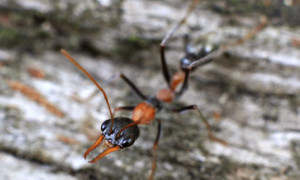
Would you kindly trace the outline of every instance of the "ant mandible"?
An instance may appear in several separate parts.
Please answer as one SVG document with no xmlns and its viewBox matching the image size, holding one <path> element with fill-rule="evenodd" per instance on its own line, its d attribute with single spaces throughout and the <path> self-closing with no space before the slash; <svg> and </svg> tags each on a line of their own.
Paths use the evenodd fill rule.
<svg viewBox="0 0 300 180">
<path fill-rule="evenodd" d="M 106 93 L 102 88 L 81 65 L 80 65 L 64 50 L 60 51 L 76 66 L 88 76 L 91 81 L 95 84 L 102 93 L 109 109 L 111 118 L 102 123 L 101 128 L 102 133 L 93 145 L 88 148 L 84 155 L 85 159 L 89 154 L 89 153 L 104 142 L 104 143 L 108 148 L 106 149 L 95 158 L 88 162 L 93 163 L 99 160 L 108 154 L 128 147 L 134 144 L 139 135 L 139 130 L 138 125 L 150 123 L 155 120 L 158 122 L 156 138 L 153 147 L 152 171 L 148 179 L 153 179 L 156 169 L 157 153 L 157 149 L 161 131 L 161 121 L 155 117 L 155 114 L 163 108 L 165 103 L 170 103 L 181 96 L 188 87 L 189 72 L 211 61 L 215 57 L 219 55 L 229 47 L 232 47 L 241 44 L 255 35 L 264 26 L 266 21 L 262 21 L 257 27 L 245 36 L 233 43 L 224 45 L 217 48 L 208 50 L 204 49 L 200 50 L 200 52 L 196 54 L 190 50 L 189 40 L 188 36 L 185 36 L 185 56 L 180 61 L 180 71 L 174 74 L 171 80 L 166 62 L 165 53 L 165 49 L 167 42 L 175 31 L 184 23 L 197 4 L 199 0 L 193 0 L 193 1 L 185 15 L 178 24 L 167 33 L 160 46 L 160 52 L 163 76 L 166 81 L 168 88 L 159 90 L 155 96 L 147 96 L 142 93 L 132 81 L 127 78 L 124 74 L 120 74 L 120 76 L 136 93 L 144 101 L 135 106 L 130 106 L 116 107 L 113 112 L 112 112 Z M 173 109 L 173 112 L 182 112 L 188 110 L 194 110 L 198 111 L 201 119 L 207 128 L 209 137 L 213 140 L 227 146 L 227 142 L 215 136 L 208 122 L 196 105 L 190 105 L 177 109 Z M 114 117 L 114 113 L 120 110 L 127 110 L 132 111 L 132 118 L 122 117 Z M 176 90 L 179 84 L 183 84 L 182 85 L 177 93 Z"/>
</svg>

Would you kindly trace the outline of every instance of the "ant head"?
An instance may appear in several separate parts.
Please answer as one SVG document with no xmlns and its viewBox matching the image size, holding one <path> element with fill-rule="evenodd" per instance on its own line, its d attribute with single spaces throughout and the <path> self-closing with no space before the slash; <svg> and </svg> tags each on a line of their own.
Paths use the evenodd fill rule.
<svg viewBox="0 0 300 180">
<path fill-rule="evenodd" d="M 137 125 L 135 125 L 128 127 L 124 129 L 124 127 L 134 122 L 134 121 L 126 117 L 117 117 L 113 119 L 113 125 L 111 129 L 112 121 L 110 118 L 102 123 L 101 128 L 102 134 L 94 144 L 85 152 L 84 157 L 86 158 L 88 154 L 98 146 L 104 141 L 104 146 L 110 147 L 106 149 L 95 158 L 88 162 L 93 163 L 99 160 L 109 153 L 116 151 L 120 149 L 126 148 L 134 144 L 135 140 L 138 138 L 139 134 L 139 129 Z"/>
<path fill-rule="evenodd" d="M 133 121 L 133 120 L 123 117 L 114 118 L 111 109 L 107 96 L 105 92 L 102 88 L 94 79 L 81 65 L 77 63 L 77 61 L 70 56 L 67 51 L 63 50 L 61 50 L 62 54 L 78 68 L 85 74 L 86 74 L 91 81 L 95 84 L 102 93 L 104 97 L 108 107 L 110 113 L 111 119 L 107 120 L 103 123 L 101 127 L 102 131 L 102 134 L 94 144 L 85 152 L 84 157 L 85 159 L 89 153 L 102 143 L 103 139 L 104 141 L 104 147 L 110 147 L 106 149 L 96 157 L 96 158 L 88 162 L 92 163 L 97 161 L 106 155 L 117 150 L 131 146 L 138 137 L 139 135 L 139 130 L 137 126 L 135 125 L 128 125 L 134 122 Z"/>
<path fill-rule="evenodd" d="M 183 57 L 182 59 L 181 57 L 180 64 L 181 70 L 184 71 L 189 70 L 188 67 L 193 61 L 192 60 L 191 61 L 189 57 Z M 194 66 L 191 70 L 193 71 L 194 69 L 195 71 L 195 67 Z"/>
<path fill-rule="evenodd" d="M 115 146 L 120 146 L 121 149 L 131 146 L 139 136 L 139 129 L 137 125 L 131 126 L 121 131 L 122 128 L 129 124 L 133 123 L 134 121 L 129 118 L 125 117 L 116 117 L 113 124 L 112 131 L 110 131 L 111 123 L 112 121 L 109 119 L 103 122 L 101 126 L 101 130 L 103 135 L 104 135 L 106 140 L 110 143 Z M 121 133 L 118 132 L 122 131 L 121 132 Z"/>
<path fill-rule="evenodd" d="M 206 63 L 211 61 L 211 59 L 202 63 L 201 63 L 196 66 L 194 66 L 190 69 L 189 67 L 192 63 L 200 60 L 200 59 L 205 57 L 210 54 L 214 51 L 218 49 L 220 47 L 216 45 L 206 44 L 202 46 L 198 53 L 191 52 L 187 52 L 185 56 L 180 60 L 180 66 L 183 72 L 184 71 L 189 70 L 193 71 L 194 70 L 202 65 L 206 64 Z"/>
</svg>

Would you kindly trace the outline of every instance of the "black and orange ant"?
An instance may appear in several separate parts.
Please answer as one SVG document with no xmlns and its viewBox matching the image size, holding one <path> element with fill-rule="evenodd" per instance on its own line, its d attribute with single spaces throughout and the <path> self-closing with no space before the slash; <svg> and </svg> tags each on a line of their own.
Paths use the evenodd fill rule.
<svg viewBox="0 0 300 180">
<path fill-rule="evenodd" d="M 95 158 L 88 162 L 93 163 L 99 160 L 108 154 L 128 147 L 134 144 L 140 133 L 138 125 L 145 124 L 149 124 L 155 120 L 158 122 L 156 138 L 153 147 L 152 171 L 148 179 L 153 179 L 156 170 L 157 154 L 157 149 L 161 131 L 161 121 L 154 116 L 163 108 L 165 103 L 171 103 L 180 97 L 188 87 L 188 83 L 189 73 L 193 70 L 207 63 L 230 47 L 240 44 L 251 38 L 263 27 L 265 22 L 256 27 L 255 29 L 242 38 L 231 44 L 221 46 L 218 48 L 213 48 L 209 50 L 203 49 L 198 53 L 195 53 L 189 50 L 190 43 L 189 42 L 188 36 L 185 36 L 185 56 L 180 61 L 180 71 L 174 74 L 171 80 L 165 56 L 165 48 L 169 39 L 172 35 L 186 20 L 195 7 L 198 1 L 194 0 L 193 1 L 186 14 L 178 24 L 166 34 L 160 46 L 160 50 L 163 75 L 168 87 L 160 90 L 153 96 L 145 96 L 134 83 L 122 73 L 120 76 L 136 93 L 136 94 L 144 101 L 135 106 L 128 106 L 116 107 L 112 112 L 106 93 L 102 88 L 81 65 L 80 65 L 64 50 L 60 50 L 70 61 L 88 76 L 90 80 L 94 83 L 103 94 L 110 112 L 110 118 L 102 123 L 101 128 L 102 133 L 96 141 L 84 154 L 84 159 L 88 156 L 90 152 L 103 143 L 107 148 Z M 209 138 L 226 146 L 227 142 L 215 136 L 208 122 L 196 105 L 190 105 L 172 110 L 174 112 L 181 112 L 189 110 L 196 110 L 199 114 L 201 119 L 204 123 L 208 131 Z M 114 113 L 121 110 L 127 110 L 132 111 L 132 118 L 122 117 L 114 117 Z M 180 88 L 177 87 L 182 84 Z"/>
</svg>

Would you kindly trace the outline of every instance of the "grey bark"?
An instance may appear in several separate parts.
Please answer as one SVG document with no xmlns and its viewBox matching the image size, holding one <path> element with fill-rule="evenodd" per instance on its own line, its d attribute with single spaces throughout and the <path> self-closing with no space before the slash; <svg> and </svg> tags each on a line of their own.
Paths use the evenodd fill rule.
<svg viewBox="0 0 300 180">
<path fill-rule="evenodd" d="M 188 4 L 184 1 L 93 1 L 16 1 L 1 1 L 1 33 L 11 32 L 1 36 L 0 67 L 0 179 L 16 179 L 28 177 L 35 179 L 147 179 L 150 172 L 152 147 L 156 132 L 156 123 L 141 127 L 141 136 L 132 147 L 112 154 L 93 164 L 88 164 L 82 155 L 100 133 L 100 124 L 110 116 L 101 92 L 86 102 L 77 101 L 88 97 L 97 89 L 91 82 L 59 53 L 59 48 L 66 48 L 78 62 L 89 71 L 106 91 L 112 106 L 134 105 L 142 101 L 118 78 L 111 79 L 121 71 L 135 82 L 146 94 L 154 94 L 158 89 L 166 87 L 160 68 L 159 43 L 167 31 L 183 16 Z M 259 15 L 269 12 L 269 25 L 253 39 L 238 47 L 232 48 L 209 64 L 198 69 L 191 76 L 188 90 L 175 105 L 182 106 L 196 104 L 208 119 L 216 135 L 226 140 L 230 146 L 224 146 L 209 140 L 205 127 L 197 113 L 173 114 L 164 110 L 156 116 L 162 120 L 163 133 L 158 150 L 158 167 L 155 179 L 299 179 L 300 153 L 300 56 L 299 45 L 292 44 L 292 40 L 299 40 L 300 29 L 297 20 L 292 21 L 290 13 L 294 11 L 297 16 L 299 5 L 280 6 L 277 1 L 263 13 L 251 9 L 240 11 L 222 1 L 209 2 L 203 1 L 184 25 L 175 34 L 167 47 L 167 61 L 173 73 L 178 69 L 179 60 L 183 53 L 183 35 L 188 32 L 196 46 L 202 43 L 219 44 L 226 43 L 239 38 L 258 23 Z M 8 84 L 8 80 L 17 80 L 35 89 L 54 105 L 65 113 L 65 117 L 58 117 L 19 92 L 11 89 Z M 36 79 L 29 75 L 27 70 L 30 66 L 45 72 L 45 79 Z M 71 142 L 62 141 L 60 137 L 68 137 Z M 279 11 L 278 16 L 274 15 L 271 7 Z M 129 113 L 121 113 L 120 115 L 131 117 Z M 248 2 L 250 7 L 257 7 Z M 216 8 L 225 11 L 220 13 Z M 96 155 L 94 150 L 92 157 Z"/>
</svg>

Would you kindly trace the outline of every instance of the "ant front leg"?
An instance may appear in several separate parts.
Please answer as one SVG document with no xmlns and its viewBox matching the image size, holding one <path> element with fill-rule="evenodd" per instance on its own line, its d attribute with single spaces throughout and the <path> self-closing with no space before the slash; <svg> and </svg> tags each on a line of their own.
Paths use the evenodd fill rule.
<svg viewBox="0 0 300 180">
<path fill-rule="evenodd" d="M 152 180 L 155 174 L 157 165 L 157 152 L 158 144 L 161 132 L 161 123 L 160 119 L 156 119 L 158 123 L 157 129 L 157 133 L 155 141 L 153 145 L 153 149 L 152 162 L 152 169 L 151 173 L 149 177 L 149 180 Z"/>
<path fill-rule="evenodd" d="M 207 120 L 203 115 L 201 111 L 200 110 L 197 105 L 189 105 L 191 106 L 187 106 L 179 109 L 174 109 L 173 112 L 177 112 L 179 113 L 189 110 L 194 110 L 198 111 L 199 114 L 202 121 L 205 125 L 207 130 L 208 130 L 208 134 L 210 139 L 219 143 L 226 146 L 229 144 L 224 140 L 220 139 L 221 138 L 216 137 L 212 130 L 212 129 Z"/>
<path fill-rule="evenodd" d="M 133 111 L 133 109 L 137 106 L 122 106 L 118 107 L 115 107 L 113 113 L 114 114 L 118 111 L 124 110 L 125 111 Z"/>
</svg>

